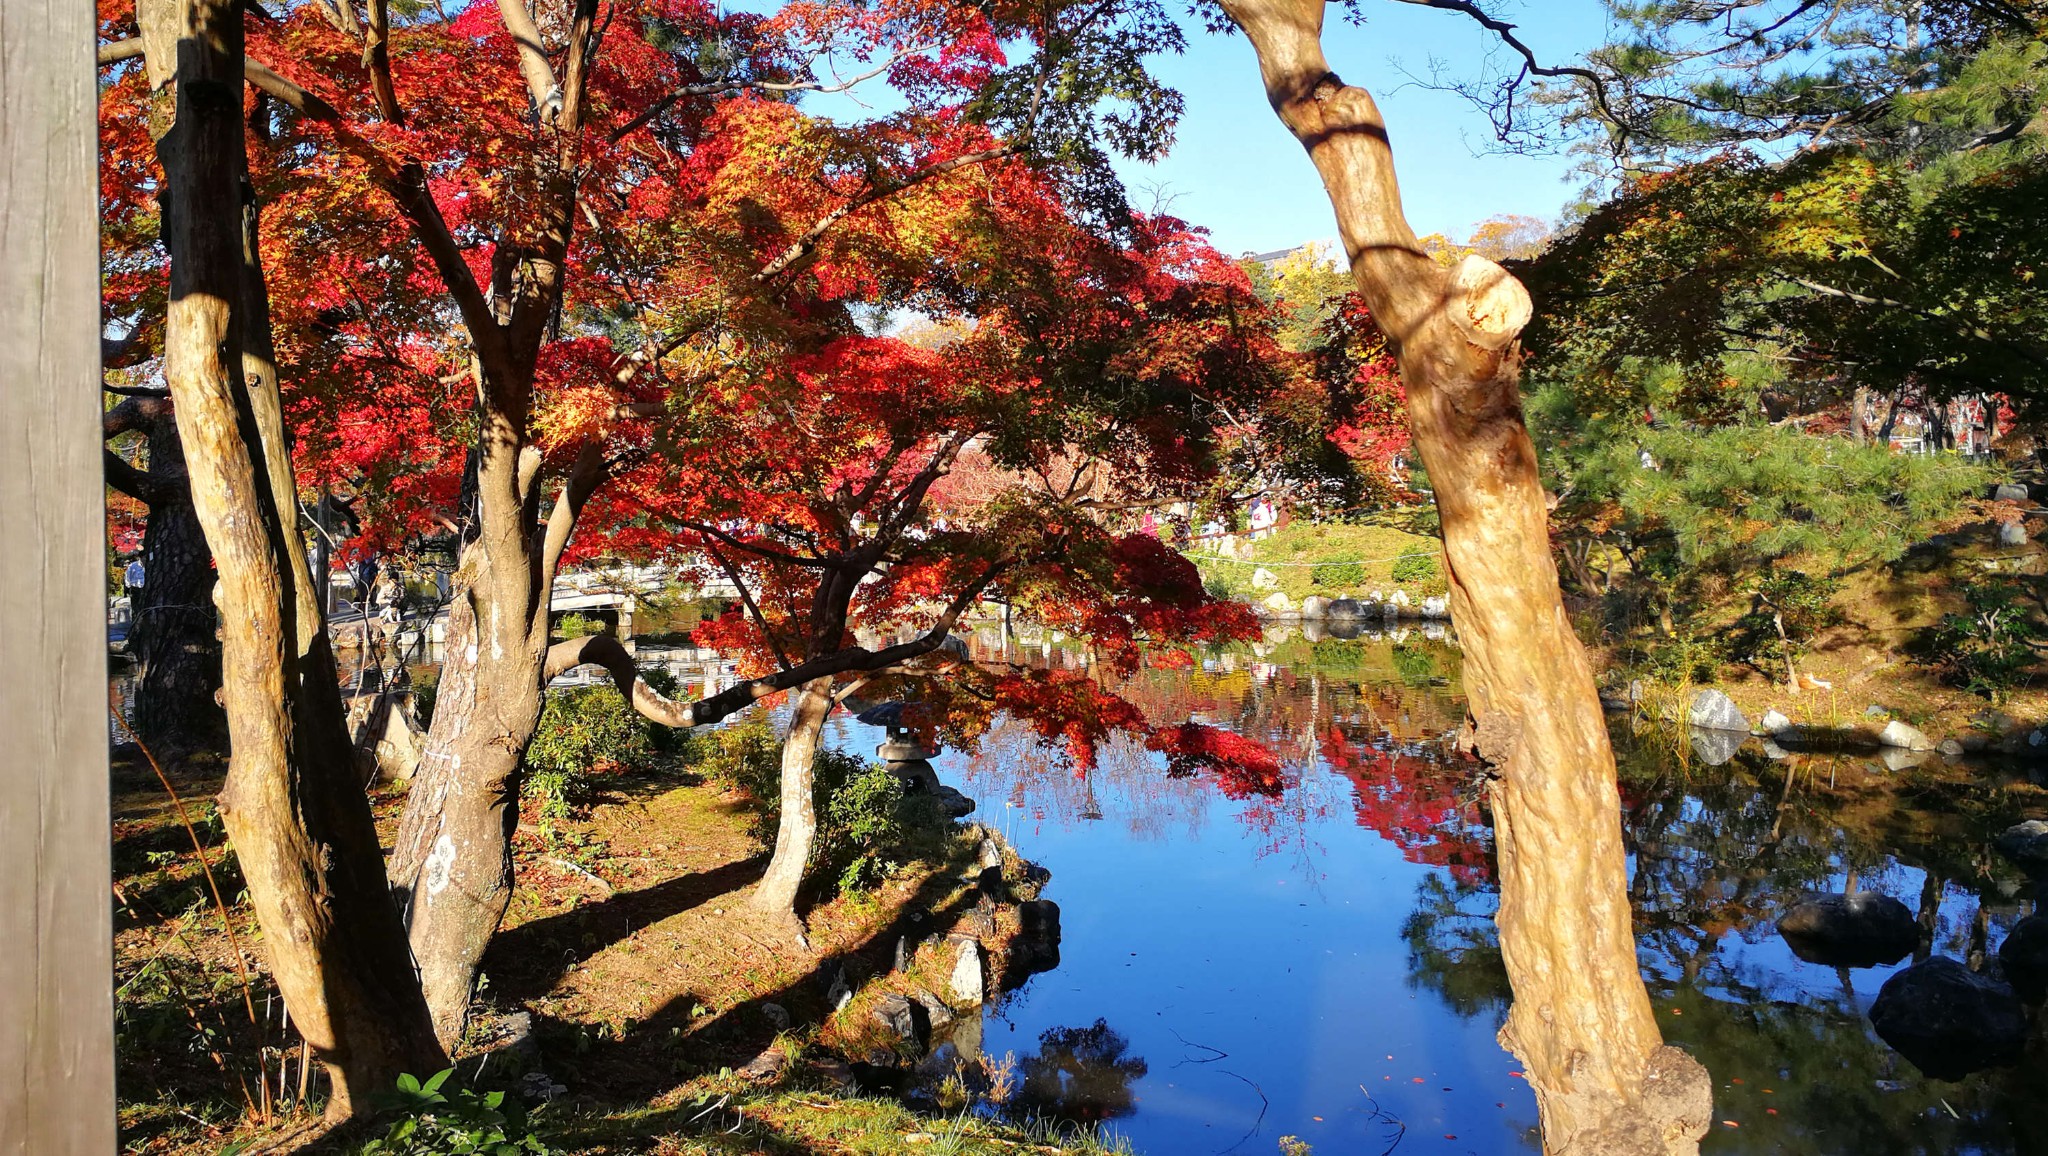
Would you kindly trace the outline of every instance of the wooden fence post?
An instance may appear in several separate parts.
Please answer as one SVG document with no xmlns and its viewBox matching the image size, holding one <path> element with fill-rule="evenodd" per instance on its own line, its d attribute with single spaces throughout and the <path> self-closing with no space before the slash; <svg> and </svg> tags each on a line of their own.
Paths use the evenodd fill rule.
<svg viewBox="0 0 2048 1156">
<path fill-rule="evenodd" d="M 101 458 L 94 7 L 76 0 L 7 0 L 0 4 L 0 1154 L 7 1156 L 107 1156 L 115 1151 L 104 499 Z"/>
</svg>

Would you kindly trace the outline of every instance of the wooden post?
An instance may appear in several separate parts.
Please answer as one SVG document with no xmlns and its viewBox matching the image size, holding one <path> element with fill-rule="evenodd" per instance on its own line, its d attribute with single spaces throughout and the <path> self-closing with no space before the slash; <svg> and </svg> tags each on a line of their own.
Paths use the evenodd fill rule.
<svg viewBox="0 0 2048 1156">
<path fill-rule="evenodd" d="M 0 730 L 7 752 L 0 756 L 0 1128 L 3 1156 L 106 1156 L 116 1148 L 113 1060 L 104 494 L 101 468 L 95 54 L 93 8 L 67 0 L 8 0 L 0 6 Z"/>
</svg>

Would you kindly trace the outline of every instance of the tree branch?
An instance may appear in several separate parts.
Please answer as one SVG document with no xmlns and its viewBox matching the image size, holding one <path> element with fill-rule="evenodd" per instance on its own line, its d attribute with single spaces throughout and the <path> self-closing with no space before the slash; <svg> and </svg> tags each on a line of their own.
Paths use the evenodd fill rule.
<svg viewBox="0 0 2048 1156">
<path fill-rule="evenodd" d="M 767 676 L 742 681 L 708 698 L 687 705 L 669 700 L 647 687 L 621 642 L 605 634 L 558 642 L 549 649 L 543 677 L 548 681 L 579 665 L 594 664 L 605 668 L 620 691 L 639 714 L 666 726 L 686 728 L 718 722 L 762 699 L 814 679 L 850 671 L 881 671 L 941 648 L 951 633 L 952 627 L 1008 563 L 994 563 L 952 602 L 927 633 L 912 641 L 876 650 L 854 646 Z"/>
</svg>

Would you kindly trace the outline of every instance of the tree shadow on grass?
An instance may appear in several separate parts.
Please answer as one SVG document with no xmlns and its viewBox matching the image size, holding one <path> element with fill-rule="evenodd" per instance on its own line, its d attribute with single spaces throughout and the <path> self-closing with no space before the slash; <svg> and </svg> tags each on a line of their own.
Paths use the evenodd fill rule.
<svg viewBox="0 0 2048 1156">
<path fill-rule="evenodd" d="M 767 855 L 759 854 L 706 871 L 684 874 L 639 890 L 620 892 L 601 902 L 581 905 L 567 912 L 537 919 L 500 933 L 490 944 L 483 964 L 496 989 L 512 1001 L 527 1001 L 547 994 L 568 971 L 639 930 L 754 883 L 766 866 Z"/>
<path fill-rule="evenodd" d="M 977 890 L 962 886 L 956 864 L 947 863 L 922 882 L 893 919 L 844 952 L 818 956 L 801 976 L 777 988 L 708 1014 L 692 995 L 678 996 L 612 1038 L 592 1040 L 580 1026 L 558 1022 L 539 1024 L 544 1053 L 573 1090 L 612 1103 L 640 1102 L 661 1095 L 697 1075 L 740 1067 L 773 1044 L 779 1030 L 762 1008 L 772 1002 L 783 1008 L 796 1028 L 821 1024 L 832 1011 L 827 991 L 842 968 L 850 988 L 891 971 L 897 939 L 907 936 L 914 941 L 945 931 L 977 903 Z M 687 1117 L 679 1109 L 671 1124 L 681 1128 Z M 664 1116 L 650 1117 L 650 1127 L 657 1127 Z M 730 921 L 736 933 L 744 919 Z"/>
</svg>

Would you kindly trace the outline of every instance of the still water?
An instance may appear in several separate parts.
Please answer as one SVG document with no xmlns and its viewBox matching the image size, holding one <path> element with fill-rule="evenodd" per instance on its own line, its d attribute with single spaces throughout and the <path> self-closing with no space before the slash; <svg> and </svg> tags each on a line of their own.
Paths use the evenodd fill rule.
<svg viewBox="0 0 2048 1156">
<path fill-rule="evenodd" d="M 1000 724 L 975 753 L 947 752 L 935 761 L 943 778 L 980 802 L 975 819 L 1002 830 L 1026 857 L 1049 868 L 1064 927 L 1060 962 L 989 1008 L 980 1048 L 1019 1059 L 1022 1105 L 1047 1114 L 1103 1122 L 1145 1154 L 1274 1153 L 1280 1136 L 1299 1136 L 1319 1154 L 1538 1152 L 1536 1103 L 1515 1059 L 1494 1040 L 1511 997 L 1495 937 L 1488 829 L 1466 766 L 1450 756 L 1444 739 L 1462 717 L 1457 650 L 1415 635 L 1400 642 L 1283 639 L 1185 671 L 1147 671 L 1123 689 L 1155 722 L 1193 718 L 1261 740 L 1288 761 L 1280 795 L 1236 797 L 1209 777 L 1168 778 L 1161 758 L 1134 744 L 1109 747 L 1087 773 L 1040 746 L 1025 726 Z M 2037 1039 L 2028 1064 L 1947 1083 L 1926 1078 L 1877 1039 L 1864 1015 L 1893 967 L 1840 969 L 1802 962 L 1774 932 L 1774 919 L 1804 891 L 1877 890 L 1936 920 L 1931 952 L 1965 959 L 2035 908 L 2032 884 L 1988 847 L 1990 834 L 2012 820 L 2023 776 L 1935 767 L 1895 771 L 1857 757 L 1767 759 L 1753 743 L 1717 767 L 1661 736 L 1617 733 L 1641 968 L 1664 1036 L 1702 1061 L 1713 1076 L 1716 1121 L 1702 1148 L 1721 1153 L 2004 1153 L 2048 1150 L 2048 1082 Z M 840 745 L 867 750 L 872 728 L 839 722 Z"/>
</svg>

